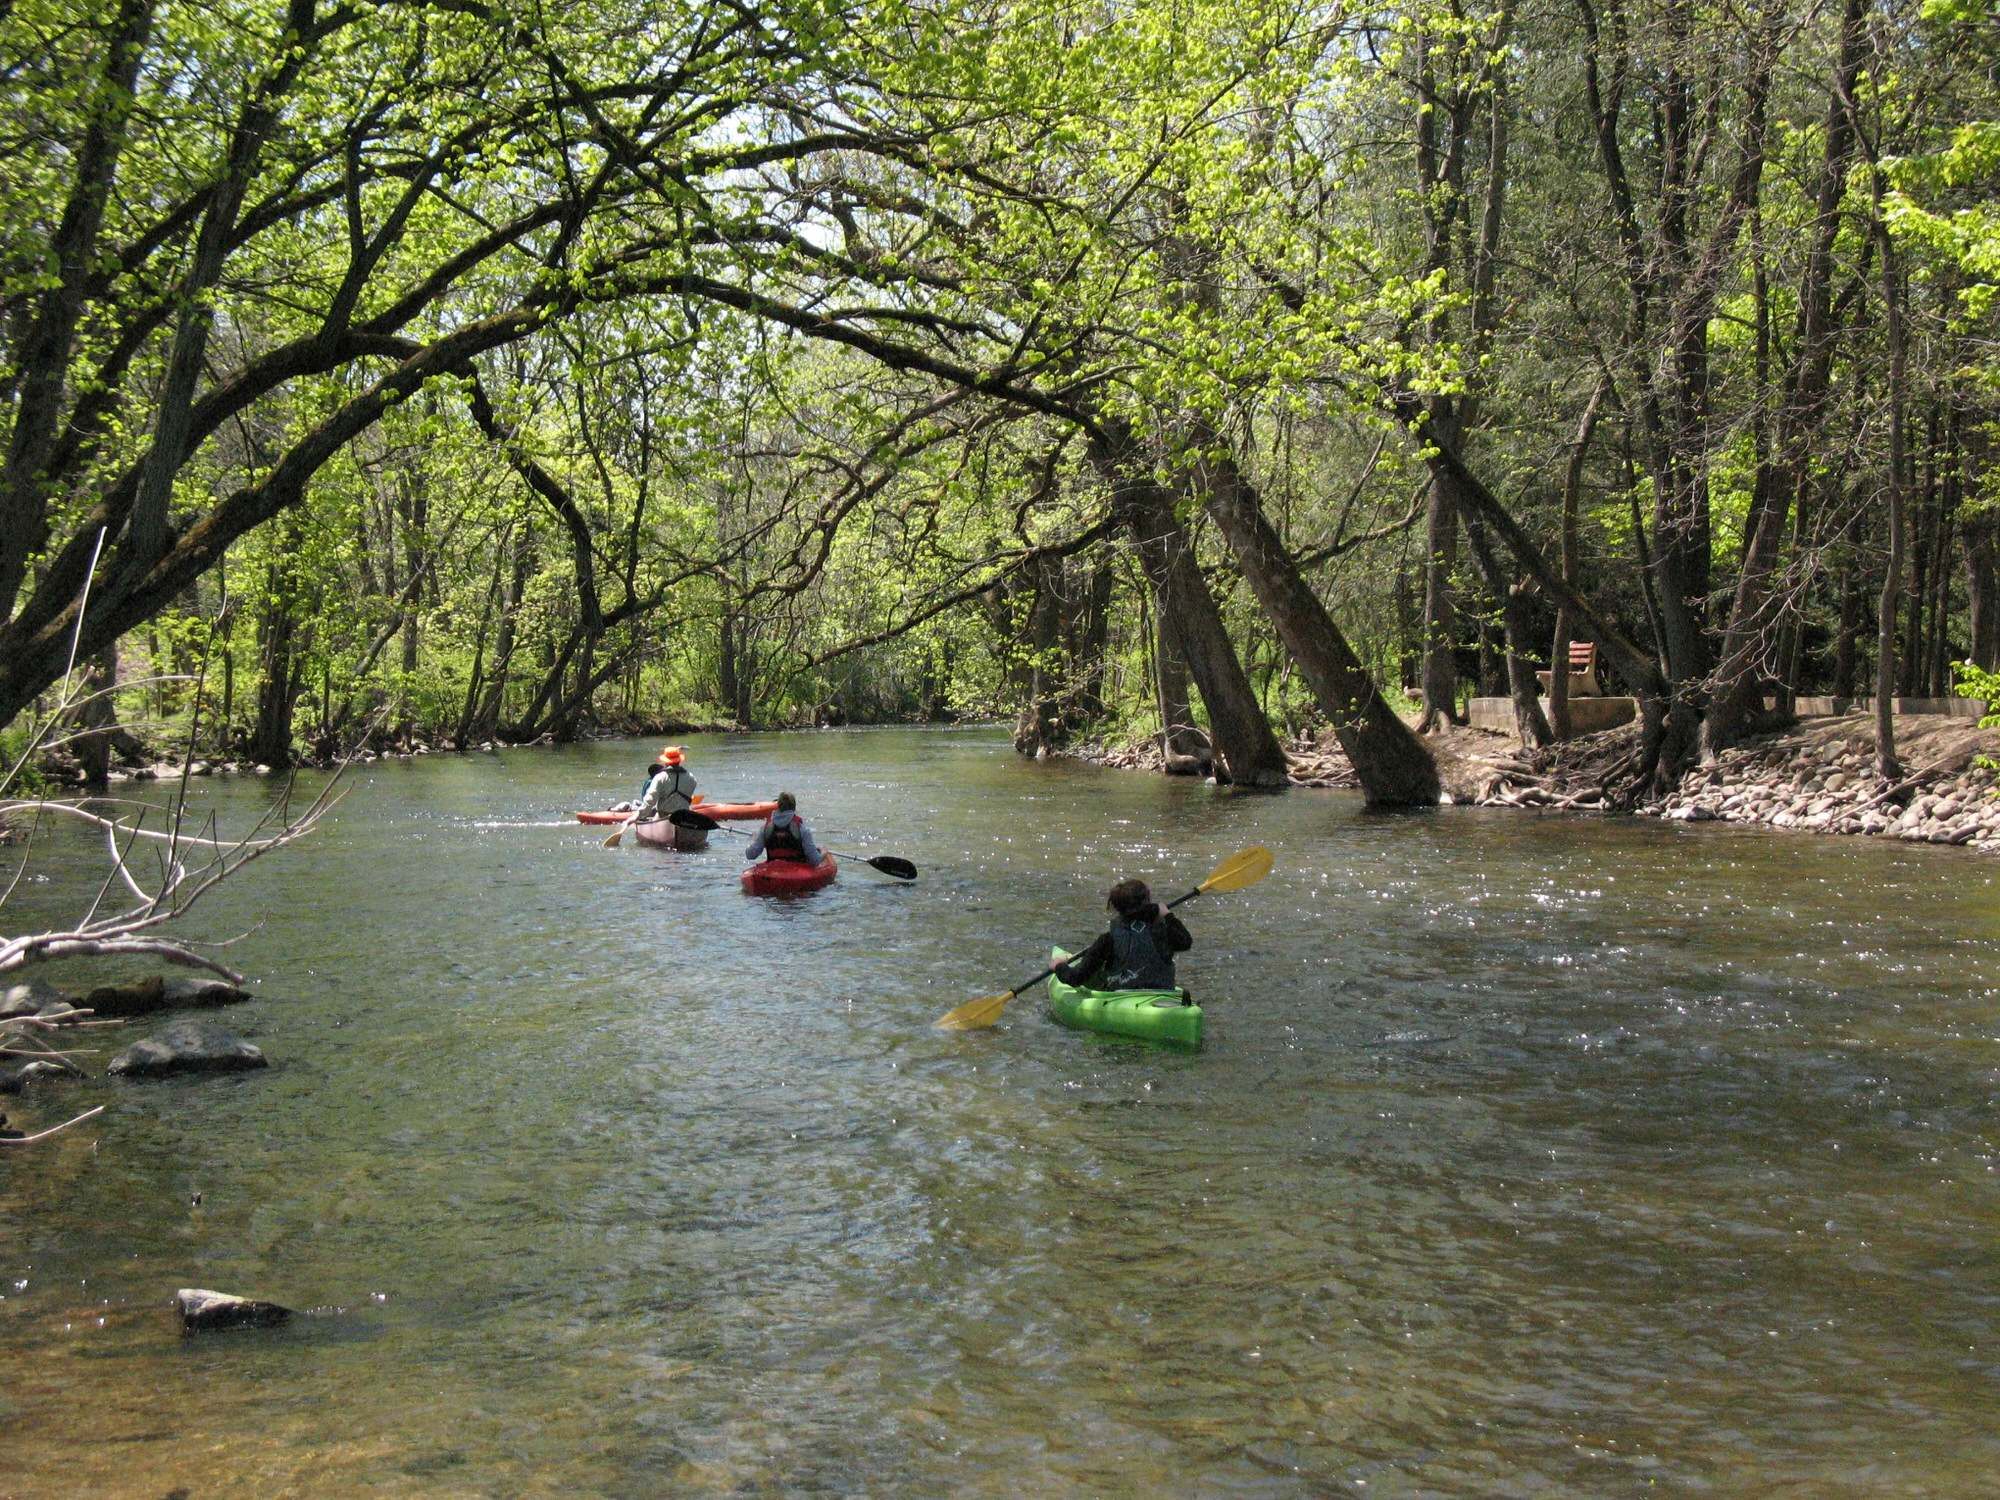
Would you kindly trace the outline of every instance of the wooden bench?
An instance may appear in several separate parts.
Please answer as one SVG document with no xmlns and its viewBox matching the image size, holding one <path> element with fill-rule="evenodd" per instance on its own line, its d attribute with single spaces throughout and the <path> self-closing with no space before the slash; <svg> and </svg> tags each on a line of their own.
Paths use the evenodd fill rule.
<svg viewBox="0 0 2000 1500">
<path fill-rule="evenodd" d="M 1600 697 L 1605 695 L 1597 677 L 1597 648 L 1595 642 L 1571 641 L 1569 648 L 1568 696 L 1573 697 Z M 1539 672 L 1538 677 L 1545 694 L 1551 689 L 1552 672 Z"/>
</svg>

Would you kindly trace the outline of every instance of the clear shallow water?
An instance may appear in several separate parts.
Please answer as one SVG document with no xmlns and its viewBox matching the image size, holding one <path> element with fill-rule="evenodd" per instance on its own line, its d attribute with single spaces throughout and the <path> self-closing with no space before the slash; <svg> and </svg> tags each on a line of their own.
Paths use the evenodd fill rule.
<svg viewBox="0 0 2000 1500">
<path fill-rule="evenodd" d="M 1373 817 L 1346 793 L 1248 797 L 1126 773 L 1020 762 L 994 732 L 875 731 L 689 741 L 702 789 L 719 798 L 794 789 L 826 845 L 914 858 L 925 877 L 908 888 L 850 863 L 832 888 L 790 903 L 741 896 L 737 839 L 697 856 L 600 844 L 567 813 L 632 793 L 650 742 L 367 767 L 326 829 L 225 887 L 197 924 L 209 936 L 255 928 L 233 951 L 261 997 L 220 1017 L 270 1052 L 273 1069 L 232 1079 L 45 1092 L 21 1118 L 108 1098 L 99 1121 L 0 1159 L 0 1495 L 645 1495 L 722 1493 L 1323 1495 L 1985 1495 L 2000 1464 L 1999 866 L 1960 851 L 1467 810 Z M 1112 875 L 1138 872 L 1176 894 L 1249 842 L 1278 855 L 1265 885 L 1184 908 L 1198 943 L 1181 974 L 1210 1007 L 1207 1049 L 1188 1057 L 1059 1030 L 1026 995 L 991 1033 L 937 1033 L 937 1014 L 1031 974 L 1050 942 L 1088 939 Z M 185 1284 L 330 1309 L 279 1331 L 182 1340 L 165 1304 Z M 62 912 L 98 879 L 95 844 L 65 836 L 9 921 Z M 220 781 L 198 789 L 230 827 L 246 827 L 275 789 Z"/>
</svg>

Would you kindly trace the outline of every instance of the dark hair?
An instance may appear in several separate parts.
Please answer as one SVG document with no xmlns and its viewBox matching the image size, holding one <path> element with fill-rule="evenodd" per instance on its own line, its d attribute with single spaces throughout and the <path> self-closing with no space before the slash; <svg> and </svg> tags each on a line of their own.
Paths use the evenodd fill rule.
<svg viewBox="0 0 2000 1500">
<path fill-rule="evenodd" d="M 1135 917 L 1145 912 L 1152 903 L 1152 894 L 1145 881 L 1134 878 L 1122 881 L 1113 886 L 1109 893 L 1107 905 L 1124 917 Z"/>
<path fill-rule="evenodd" d="M 779 810 L 796 811 L 796 797 L 790 791 L 780 791 L 777 800 Z"/>
</svg>

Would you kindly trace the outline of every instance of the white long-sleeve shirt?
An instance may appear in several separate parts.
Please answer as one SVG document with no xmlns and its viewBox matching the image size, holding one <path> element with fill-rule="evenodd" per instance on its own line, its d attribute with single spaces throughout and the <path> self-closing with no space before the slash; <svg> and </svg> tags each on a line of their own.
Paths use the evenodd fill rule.
<svg viewBox="0 0 2000 1500">
<path fill-rule="evenodd" d="M 676 810 L 684 810 L 692 806 L 692 794 L 696 787 L 695 778 L 682 766 L 667 766 L 653 777 L 640 804 L 633 815 L 634 820 L 642 821 L 655 817 L 664 817 Z"/>
</svg>

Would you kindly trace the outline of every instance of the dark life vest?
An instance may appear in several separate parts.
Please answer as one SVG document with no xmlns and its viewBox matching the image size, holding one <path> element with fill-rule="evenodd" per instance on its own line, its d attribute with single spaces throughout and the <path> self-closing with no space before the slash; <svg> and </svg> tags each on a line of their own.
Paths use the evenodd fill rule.
<svg viewBox="0 0 2000 1500">
<path fill-rule="evenodd" d="M 767 858 L 789 859 L 803 861 L 805 857 L 803 842 L 799 836 L 800 820 L 795 812 L 784 826 L 780 827 L 773 821 L 768 823 L 764 835 L 764 847 Z"/>
<path fill-rule="evenodd" d="M 1108 989 L 1168 990 L 1176 988 L 1174 961 L 1163 934 L 1155 922 L 1145 918 L 1131 919 L 1119 918 L 1110 926 L 1113 954 L 1105 967 L 1102 983 Z"/>
</svg>

